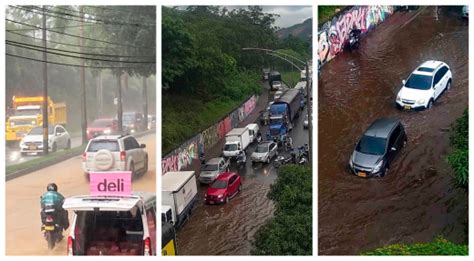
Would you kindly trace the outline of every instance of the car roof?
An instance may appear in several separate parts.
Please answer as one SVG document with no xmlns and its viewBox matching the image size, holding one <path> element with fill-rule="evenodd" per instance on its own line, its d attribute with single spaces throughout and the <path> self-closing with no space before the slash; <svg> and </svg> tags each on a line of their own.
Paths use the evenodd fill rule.
<svg viewBox="0 0 474 261">
<path fill-rule="evenodd" d="M 89 210 L 93 210 L 97 208 L 106 211 L 127 211 L 131 209 L 136 206 L 139 201 L 143 201 L 145 203 L 148 201 L 156 199 L 156 197 L 153 193 L 145 192 L 135 192 L 131 195 L 123 196 L 97 196 L 85 195 L 69 197 L 64 200 L 63 208 L 67 209 L 82 210 L 86 211 Z"/>
<path fill-rule="evenodd" d="M 417 74 L 431 76 L 435 73 L 436 69 L 444 65 L 446 65 L 444 62 L 432 60 L 428 60 L 430 61 L 426 61 L 416 68 L 416 70 L 412 73 Z"/>
<path fill-rule="evenodd" d="M 221 174 L 215 179 L 218 180 L 228 180 L 232 175 L 236 175 L 238 173 L 232 172 L 225 172 Z"/>
<path fill-rule="evenodd" d="M 223 158 L 221 157 L 217 157 L 219 158 L 212 158 L 205 164 L 213 164 L 211 165 L 218 164 Z"/>
<path fill-rule="evenodd" d="M 394 118 L 380 118 L 373 122 L 368 128 L 363 135 L 375 137 L 387 138 L 393 129 L 399 124 L 399 120 Z"/>
<path fill-rule="evenodd" d="M 94 138 L 92 139 L 94 140 L 117 140 L 123 137 L 122 135 L 100 135 L 102 136 L 98 136 Z"/>
</svg>

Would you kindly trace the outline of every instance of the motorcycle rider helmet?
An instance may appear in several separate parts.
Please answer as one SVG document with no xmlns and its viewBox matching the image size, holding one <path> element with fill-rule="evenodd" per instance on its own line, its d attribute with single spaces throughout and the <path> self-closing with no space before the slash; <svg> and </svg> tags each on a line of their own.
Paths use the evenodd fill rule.
<svg viewBox="0 0 474 261">
<path fill-rule="evenodd" d="M 58 188 L 56 184 L 55 183 L 51 183 L 47 185 L 47 191 L 53 191 L 57 192 Z"/>
</svg>

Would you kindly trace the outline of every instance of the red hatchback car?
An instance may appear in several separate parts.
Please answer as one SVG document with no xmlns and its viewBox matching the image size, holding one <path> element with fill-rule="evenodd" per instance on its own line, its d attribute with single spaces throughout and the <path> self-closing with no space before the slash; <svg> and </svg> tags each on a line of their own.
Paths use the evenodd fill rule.
<svg viewBox="0 0 474 261">
<path fill-rule="evenodd" d="M 96 137 L 101 135 L 105 135 L 116 134 L 118 131 L 118 124 L 117 120 L 111 119 L 95 119 L 87 128 L 87 139 L 89 140 Z"/>
<path fill-rule="evenodd" d="M 228 203 L 230 198 L 234 197 L 242 188 L 242 184 L 240 175 L 236 173 L 232 172 L 224 172 L 216 178 L 216 180 L 208 187 L 207 192 L 204 199 L 206 203 L 210 204 L 223 203 Z"/>
</svg>

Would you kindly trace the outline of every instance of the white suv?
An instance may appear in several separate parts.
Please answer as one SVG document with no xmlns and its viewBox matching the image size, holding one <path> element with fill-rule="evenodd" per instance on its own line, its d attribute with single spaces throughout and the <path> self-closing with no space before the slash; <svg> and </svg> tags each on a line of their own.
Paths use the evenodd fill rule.
<svg viewBox="0 0 474 261">
<path fill-rule="evenodd" d="M 140 170 L 144 175 L 148 170 L 148 155 L 144 148 L 146 147 L 145 144 L 139 144 L 137 140 L 132 136 L 128 135 L 123 136 L 119 135 L 112 135 L 108 136 L 100 136 L 90 140 L 83 154 L 83 161 L 82 166 L 85 173 L 87 174 L 92 171 L 132 171 L 132 178 Z"/>
<path fill-rule="evenodd" d="M 403 80 L 403 85 L 397 96 L 396 101 L 397 107 L 405 110 L 418 109 L 424 109 L 431 108 L 434 102 L 441 94 L 444 90 L 448 90 L 451 88 L 452 78 L 452 74 L 450 68 L 446 63 L 439 61 L 427 61 L 422 64 L 414 71 L 412 73 L 407 80 Z"/>
</svg>

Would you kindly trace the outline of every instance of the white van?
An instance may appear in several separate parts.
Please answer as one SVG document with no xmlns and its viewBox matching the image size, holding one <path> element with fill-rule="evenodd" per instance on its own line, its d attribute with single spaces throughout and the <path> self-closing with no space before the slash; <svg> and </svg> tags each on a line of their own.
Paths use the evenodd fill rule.
<svg viewBox="0 0 474 261">
<path fill-rule="evenodd" d="M 251 142 L 255 142 L 257 139 L 257 133 L 259 132 L 259 128 L 258 124 L 252 123 L 250 124 L 248 124 L 247 127 L 249 131 L 250 140 Z"/>
<path fill-rule="evenodd" d="M 135 192 L 131 195 L 127 196 L 75 196 L 66 199 L 63 205 L 63 208 L 74 211 L 73 220 L 67 242 L 67 249 L 68 255 L 156 255 L 156 196 L 154 193 L 140 192 Z"/>
</svg>

